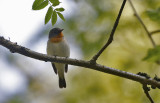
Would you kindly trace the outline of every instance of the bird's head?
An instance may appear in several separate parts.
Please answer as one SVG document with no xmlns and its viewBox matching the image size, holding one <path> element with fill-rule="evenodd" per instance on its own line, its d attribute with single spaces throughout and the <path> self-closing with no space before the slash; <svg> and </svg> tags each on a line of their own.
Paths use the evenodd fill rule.
<svg viewBox="0 0 160 103">
<path fill-rule="evenodd" d="M 61 32 L 65 29 L 56 28 L 54 28 L 50 30 L 49 35 L 49 40 L 54 43 L 57 43 L 63 40 L 63 33 Z"/>
</svg>

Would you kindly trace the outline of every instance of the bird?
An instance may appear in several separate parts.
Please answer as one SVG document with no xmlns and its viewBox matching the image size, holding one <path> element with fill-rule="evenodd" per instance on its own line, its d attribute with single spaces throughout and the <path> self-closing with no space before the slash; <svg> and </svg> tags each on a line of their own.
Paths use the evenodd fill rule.
<svg viewBox="0 0 160 103">
<path fill-rule="evenodd" d="M 67 42 L 64 37 L 63 33 L 61 32 L 65 29 L 56 28 L 54 28 L 50 30 L 47 43 L 47 55 L 52 56 L 66 57 L 67 59 L 70 55 L 70 48 Z M 65 64 L 52 62 L 51 64 L 52 64 L 53 69 L 56 75 L 57 74 L 58 74 L 59 80 L 59 88 L 66 88 L 66 84 L 64 72 L 66 72 L 67 74 L 68 68 L 68 64 Z"/>
</svg>

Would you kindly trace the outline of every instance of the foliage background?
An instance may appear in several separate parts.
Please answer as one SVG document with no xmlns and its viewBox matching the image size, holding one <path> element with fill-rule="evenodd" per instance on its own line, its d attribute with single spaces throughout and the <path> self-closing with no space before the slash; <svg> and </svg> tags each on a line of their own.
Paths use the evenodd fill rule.
<svg viewBox="0 0 160 103">
<path fill-rule="evenodd" d="M 14 68 L 22 74 L 26 81 L 24 84 L 25 89 L 9 97 L 3 102 L 8 103 L 98 103 L 117 103 L 121 102 L 126 103 L 149 103 L 149 101 L 143 92 L 142 86 L 138 83 L 115 76 L 83 68 L 72 66 L 71 65 L 69 71 L 66 75 L 67 85 L 67 89 L 59 89 L 58 86 L 57 77 L 54 73 L 51 67 L 50 63 L 46 63 L 41 61 L 34 60 L 17 54 L 12 54 L 7 50 L 1 47 L 0 48 L 1 54 L 0 58 L 5 58 L 4 61 L 8 63 L 8 65 L 14 66 Z M 60 21 L 54 26 L 64 28 L 64 32 L 65 36 L 71 47 L 72 58 L 79 58 L 89 60 L 106 42 L 108 38 L 122 2 L 122 0 L 67 0 L 74 4 L 73 12 L 68 12 L 68 16 L 65 17 L 66 21 Z M 152 78 L 155 74 L 160 76 L 160 68 L 158 64 L 152 62 L 142 61 L 146 54 L 148 49 L 152 47 L 151 43 L 144 30 L 141 25 L 133 15 L 133 12 L 128 2 L 125 7 L 116 32 L 115 33 L 114 41 L 112 43 L 103 53 L 98 60 L 98 63 L 111 67 L 122 70 L 134 73 L 143 72 L 148 73 Z M 134 0 L 133 3 L 139 14 L 147 27 L 151 31 L 156 30 L 160 28 L 159 22 L 156 20 L 151 18 L 146 12 L 148 10 L 154 10 L 160 7 L 160 0 Z M 48 33 L 51 28 L 51 24 L 40 27 L 35 34 L 34 33 L 30 39 L 26 39 L 24 46 L 41 52 L 41 45 L 46 45 Z M 158 89 L 150 91 L 150 93 L 156 103 L 158 103 L 160 95 L 160 91 Z M 160 35 L 156 33 L 153 37 L 158 46 L 160 43 Z"/>
</svg>

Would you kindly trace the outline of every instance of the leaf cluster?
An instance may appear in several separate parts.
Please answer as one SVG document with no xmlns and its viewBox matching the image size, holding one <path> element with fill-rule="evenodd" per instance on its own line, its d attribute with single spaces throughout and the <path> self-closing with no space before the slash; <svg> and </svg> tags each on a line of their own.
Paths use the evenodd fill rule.
<svg viewBox="0 0 160 103">
<path fill-rule="evenodd" d="M 47 24 L 51 19 L 52 26 L 54 26 L 54 25 L 57 21 L 57 14 L 64 22 L 65 20 L 65 19 L 62 13 L 60 12 L 63 12 L 65 9 L 63 7 L 57 8 L 55 7 L 58 6 L 61 2 L 58 0 L 36 0 L 34 2 L 33 1 L 32 10 L 40 10 L 46 7 L 46 6 L 50 5 L 45 16 L 45 24 Z"/>
<path fill-rule="evenodd" d="M 145 60 L 155 62 L 159 62 L 160 60 L 160 46 L 156 46 L 155 48 L 149 49 L 147 55 L 142 59 Z"/>
<path fill-rule="evenodd" d="M 160 23 L 160 18 L 159 20 L 160 16 L 160 7 L 156 9 L 151 9 L 146 11 L 146 13 L 151 20 L 156 22 Z"/>
</svg>

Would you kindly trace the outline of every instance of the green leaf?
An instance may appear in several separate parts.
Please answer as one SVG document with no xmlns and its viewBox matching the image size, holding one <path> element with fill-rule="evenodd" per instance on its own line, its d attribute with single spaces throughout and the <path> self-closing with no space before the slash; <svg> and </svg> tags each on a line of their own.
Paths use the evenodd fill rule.
<svg viewBox="0 0 160 103">
<path fill-rule="evenodd" d="M 65 19 L 63 15 L 59 12 L 57 12 L 58 16 L 64 21 L 65 21 Z"/>
<path fill-rule="evenodd" d="M 156 21 L 160 22 L 160 7 L 158 8 L 154 10 L 155 9 L 147 10 L 146 13 L 152 21 L 154 21 L 158 22 Z"/>
<path fill-rule="evenodd" d="M 58 1 L 60 0 L 53 0 L 53 4 L 51 5 L 55 6 L 59 5 L 61 2 Z"/>
<path fill-rule="evenodd" d="M 144 60 L 153 62 L 157 62 L 160 61 L 160 46 L 156 46 L 155 48 L 151 49 L 149 49 L 147 55 L 142 59 Z"/>
<path fill-rule="evenodd" d="M 50 6 L 48 9 L 48 10 L 45 16 L 45 24 L 47 24 L 51 18 L 53 11 L 52 7 Z"/>
<path fill-rule="evenodd" d="M 52 26 L 54 26 L 55 22 L 56 24 L 57 18 L 57 14 L 55 10 L 54 9 L 52 16 L 52 21 L 51 19 L 52 23 Z"/>
<path fill-rule="evenodd" d="M 35 0 L 33 3 L 32 8 L 33 10 L 45 0 Z"/>
<path fill-rule="evenodd" d="M 33 6 L 32 9 L 35 10 L 40 10 L 44 8 L 48 5 L 48 0 L 44 1 L 40 3 L 36 4 L 36 6 Z"/>
<path fill-rule="evenodd" d="M 61 12 L 65 10 L 65 9 L 61 7 L 62 8 L 57 8 L 54 10 Z"/>
</svg>

